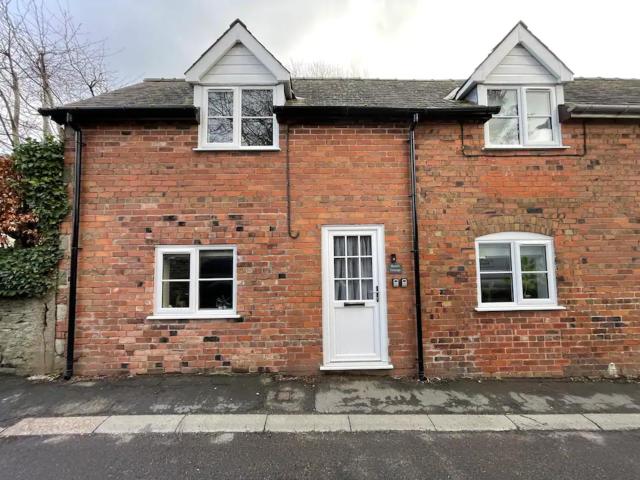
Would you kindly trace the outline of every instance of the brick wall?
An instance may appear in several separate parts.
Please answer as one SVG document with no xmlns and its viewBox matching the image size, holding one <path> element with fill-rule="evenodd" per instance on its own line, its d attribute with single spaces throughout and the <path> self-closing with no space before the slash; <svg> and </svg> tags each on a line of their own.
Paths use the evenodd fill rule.
<svg viewBox="0 0 640 480">
<path fill-rule="evenodd" d="M 482 151 L 483 133 L 481 124 L 464 124 L 466 156 L 462 155 L 460 126 L 456 124 L 422 125 L 417 132 L 420 196 L 420 227 L 424 281 L 425 355 L 427 374 L 433 376 L 574 376 L 606 374 L 608 363 L 615 362 L 621 374 L 640 375 L 640 127 L 637 123 L 613 122 L 589 122 L 585 125 L 587 149 L 585 153 L 583 124 L 574 122 L 561 126 L 567 151 L 543 151 L 535 156 L 517 156 L 507 153 Z M 558 300 L 567 310 L 532 312 L 476 312 L 476 270 L 474 240 L 478 236 L 503 231 L 526 231 L 553 236 L 557 263 Z"/>
<path fill-rule="evenodd" d="M 285 165 L 286 159 L 286 128 L 281 128 L 281 152 L 192 152 L 198 134 L 193 126 L 135 123 L 84 128 L 85 150 L 78 299 L 77 374 L 104 374 L 222 371 L 273 371 L 315 375 L 321 362 L 321 224 L 385 224 L 386 254 L 396 253 L 412 287 L 407 125 L 297 125 L 291 128 L 289 141 L 292 193 L 292 230 L 300 235 L 294 241 L 287 233 Z M 581 123 L 562 125 L 567 151 L 540 152 L 540 156 L 484 155 L 480 124 L 465 124 L 466 156 L 462 155 L 460 126 L 456 123 L 420 124 L 417 131 L 426 372 L 428 376 L 548 376 L 601 375 L 611 361 L 626 375 L 640 374 L 640 251 L 640 171 L 640 129 L 636 123 L 588 123 L 587 128 L 588 153 L 583 155 L 583 132 Z M 559 300 L 568 310 L 549 312 L 476 313 L 474 239 L 481 234 L 515 230 L 553 235 L 557 257 Z M 146 319 L 153 311 L 154 249 L 156 245 L 195 244 L 235 244 L 238 249 L 238 309 L 243 321 L 200 320 L 162 321 Z M 416 351 L 412 288 L 393 289 L 388 285 L 389 352 L 396 376 L 414 374 Z M 67 142 L 67 164 L 73 163 L 73 142 Z M 58 337 L 64 338 L 66 318 L 58 323 Z M 64 287 L 58 301 L 67 302 Z"/>
<path fill-rule="evenodd" d="M 84 160 L 79 271 L 77 344 L 77 374 L 102 374 L 219 371 L 284 371 L 292 373 L 317 373 L 321 358 L 321 224 L 385 224 L 386 252 L 397 254 L 399 263 L 410 267 L 410 223 L 406 125 L 292 126 L 290 140 L 293 228 L 300 236 L 294 240 L 288 236 L 286 212 L 286 129 L 282 129 L 280 152 L 192 152 L 197 136 L 196 128 L 157 124 L 84 127 Z M 206 244 L 236 244 L 238 249 L 238 311 L 243 321 L 198 320 L 172 321 L 147 320 L 153 311 L 154 246 L 197 243 Z M 388 289 L 388 316 L 391 358 L 397 374 L 412 374 L 416 362 L 412 289 Z M 68 140 L 66 156 L 69 167 L 73 161 L 73 143 Z M 64 324 L 59 324 L 59 336 L 64 336 Z M 66 303 L 66 291 L 59 298 Z"/>
</svg>

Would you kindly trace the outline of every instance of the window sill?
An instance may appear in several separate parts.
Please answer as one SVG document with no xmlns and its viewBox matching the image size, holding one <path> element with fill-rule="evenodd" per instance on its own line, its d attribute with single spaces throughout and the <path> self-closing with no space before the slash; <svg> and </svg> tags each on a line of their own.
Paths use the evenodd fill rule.
<svg viewBox="0 0 640 480">
<path fill-rule="evenodd" d="M 566 310 L 566 307 L 557 305 L 517 305 L 513 306 L 479 306 L 475 308 L 476 311 L 481 312 L 488 312 L 511 311 L 545 311 L 562 310 Z"/>
<path fill-rule="evenodd" d="M 258 152 L 265 151 L 279 151 L 281 150 L 279 146 L 261 147 L 243 147 L 225 146 L 215 147 L 196 147 L 191 150 L 198 152 L 221 151 L 238 151 L 249 152 L 254 151 Z"/>
<path fill-rule="evenodd" d="M 146 317 L 147 320 L 230 320 L 239 319 L 243 317 L 241 315 L 228 313 L 229 314 L 215 314 L 217 315 L 209 314 L 167 314 L 151 315 Z"/>
<path fill-rule="evenodd" d="M 558 145 L 554 145 L 542 146 L 544 145 L 536 146 L 526 146 L 518 145 L 510 146 L 504 145 L 506 146 L 487 146 L 482 148 L 483 151 L 512 151 L 541 150 L 565 150 L 573 147 L 568 146 Z"/>
</svg>

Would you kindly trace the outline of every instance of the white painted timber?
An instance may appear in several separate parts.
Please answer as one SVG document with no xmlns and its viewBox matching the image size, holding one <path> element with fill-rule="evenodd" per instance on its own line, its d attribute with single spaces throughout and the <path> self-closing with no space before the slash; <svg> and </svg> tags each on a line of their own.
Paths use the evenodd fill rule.
<svg viewBox="0 0 640 480">
<path fill-rule="evenodd" d="M 289 432 L 293 433 L 312 432 L 329 432 L 350 431 L 350 427 L 349 420 L 347 415 L 268 415 L 265 427 L 265 431 L 270 432 Z"/>
<path fill-rule="evenodd" d="M 387 415 L 365 414 L 359 415 L 348 415 L 352 432 L 365 431 L 433 431 L 435 428 L 428 415 Z"/>
<path fill-rule="evenodd" d="M 526 48 L 521 45 L 517 45 L 503 58 L 488 76 L 485 82 L 503 84 L 522 83 L 525 78 L 527 83 L 540 84 L 553 84 L 558 82 L 557 78 L 533 56 Z"/>
<path fill-rule="evenodd" d="M 516 426 L 505 415 L 470 415 L 445 414 L 441 415 L 428 415 L 435 427 L 436 431 L 447 432 L 484 431 L 503 431 L 516 430 Z"/>
<path fill-rule="evenodd" d="M 74 417 L 57 417 L 25 418 L 14 425 L 5 429 L 0 436 L 52 435 L 60 435 L 91 434 L 109 417 L 103 416 L 76 416 Z"/>
<path fill-rule="evenodd" d="M 633 430 L 637 429 L 640 430 L 640 414 L 585 414 L 584 416 L 599 426 L 603 430 Z"/>
<path fill-rule="evenodd" d="M 157 433 L 172 433 L 176 431 L 180 423 L 183 419 L 185 415 L 119 415 L 110 417 L 96 429 L 95 433 L 118 434 Z"/>
<path fill-rule="evenodd" d="M 520 430 L 578 430 L 583 431 L 594 430 L 598 430 L 598 426 L 581 414 L 533 414 L 529 415 L 508 415 L 508 418 L 516 424 Z"/>
<path fill-rule="evenodd" d="M 263 414 L 213 414 L 209 415 L 205 414 L 195 414 L 186 416 L 180 426 L 179 431 L 185 433 L 218 432 L 227 432 L 231 433 L 242 432 L 260 432 L 264 431 L 267 415 Z"/>
<path fill-rule="evenodd" d="M 201 82 L 207 84 L 235 84 L 242 80 L 245 83 L 259 84 L 266 83 L 277 83 L 275 76 L 261 63 L 256 56 L 243 45 L 239 43 L 231 48 L 202 78 Z"/>
</svg>

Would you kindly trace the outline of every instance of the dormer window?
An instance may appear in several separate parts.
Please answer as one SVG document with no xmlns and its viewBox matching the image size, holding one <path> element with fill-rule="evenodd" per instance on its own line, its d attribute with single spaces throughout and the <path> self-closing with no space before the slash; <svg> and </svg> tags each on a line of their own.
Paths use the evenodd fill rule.
<svg viewBox="0 0 640 480">
<path fill-rule="evenodd" d="M 261 148 L 277 146 L 277 125 L 274 114 L 274 87 L 214 87 L 206 89 L 206 103 L 203 109 L 207 114 L 201 119 L 205 124 L 204 130 L 206 137 L 202 143 L 204 147 L 225 149 L 244 148 Z"/>
<path fill-rule="evenodd" d="M 481 104 L 500 107 L 500 111 L 496 114 L 485 124 L 485 143 L 487 147 L 551 147 L 558 146 L 560 142 L 559 123 L 557 117 L 557 107 L 554 88 L 517 86 L 510 87 L 483 85 L 479 90 Z"/>
<path fill-rule="evenodd" d="M 185 73 L 186 81 L 193 85 L 193 103 L 200 111 L 197 151 L 222 150 L 278 150 L 279 132 L 274 107 L 284 105 L 287 99 L 292 98 L 290 73 L 248 30 L 240 20 L 235 20 L 228 29 Z"/>
</svg>

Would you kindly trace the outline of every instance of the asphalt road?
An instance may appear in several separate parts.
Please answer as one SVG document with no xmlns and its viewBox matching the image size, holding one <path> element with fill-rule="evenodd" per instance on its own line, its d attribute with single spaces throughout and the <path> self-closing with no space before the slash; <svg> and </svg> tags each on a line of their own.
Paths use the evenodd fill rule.
<svg viewBox="0 0 640 480">
<path fill-rule="evenodd" d="M 217 434 L 108 436 L 104 435 L 78 436 L 0 438 L 0 478 L 16 480 L 77 479 L 89 480 L 100 479 L 303 479 L 309 478 L 370 479 L 505 479 L 640 479 L 640 431 L 631 432 L 477 433 L 453 434 L 432 433 L 318 434 Z"/>
</svg>

